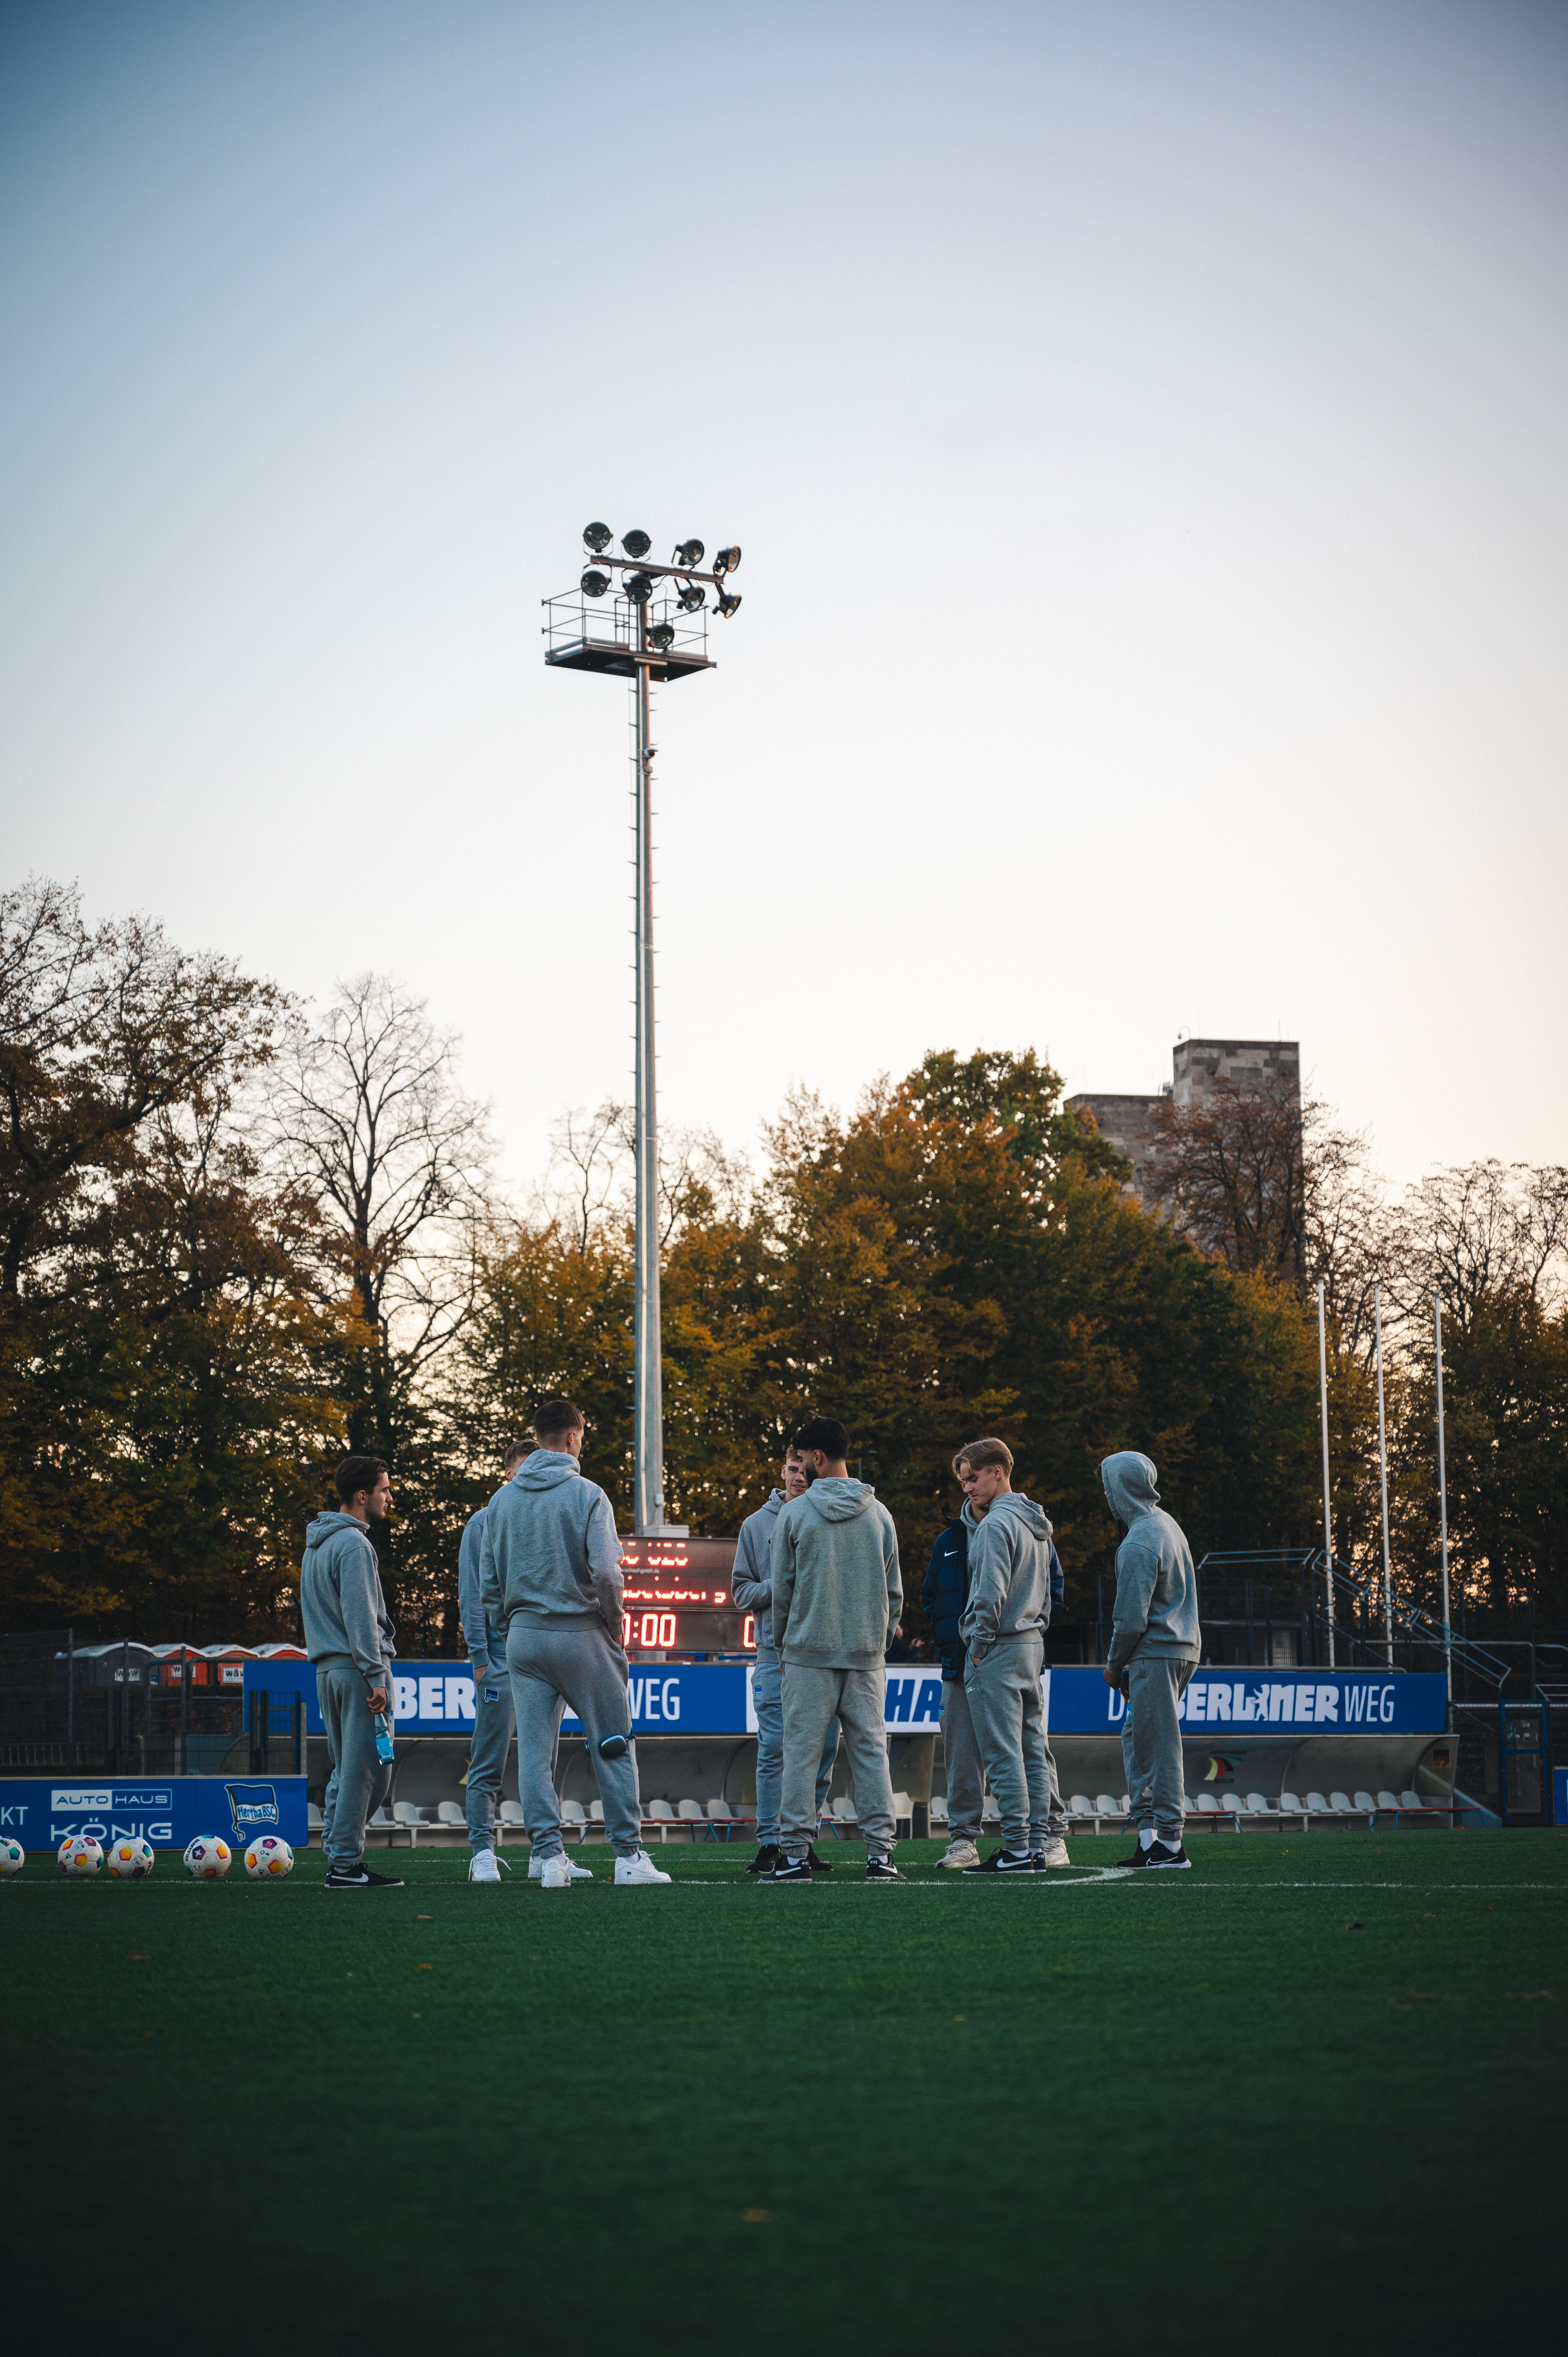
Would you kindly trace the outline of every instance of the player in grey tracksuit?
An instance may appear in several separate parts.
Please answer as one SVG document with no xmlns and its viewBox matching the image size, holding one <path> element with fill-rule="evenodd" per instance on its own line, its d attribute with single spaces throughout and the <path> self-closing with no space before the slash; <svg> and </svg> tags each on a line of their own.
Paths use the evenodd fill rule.
<svg viewBox="0 0 1568 2357">
<path fill-rule="evenodd" d="M 359 1456 L 347 1458 L 338 1470 L 337 1486 L 346 1510 L 317 1514 L 307 1527 L 298 1592 L 306 1652 L 314 1666 L 331 1770 L 324 1798 L 322 1844 L 328 1857 L 328 1889 L 402 1887 L 401 1878 L 372 1873 L 362 1863 L 367 1820 L 387 1790 L 391 1769 L 378 1758 L 376 1717 L 392 1724 L 395 1636 L 380 1579 L 378 1557 L 367 1532 L 370 1512 L 384 1516 L 391 1504 L 387 1470 L 381 1459 Z"/>
<path fill-rule="evenodd" d="M 583 1722 L 616 1860 L 616 1883 L 669 1881 L 642 1850 L 636 1754 L 631 1743 L 622 1598 L 621 1547 L 608 1496 L 579 1471 L 585 1418 L 572 1404 L 556 1400 L 539 1410 L 535 1428 L 540 1444 L 488 1505 L 481 1547 L 481 1602 L 488 1623 L 504 1629 L 517 1733 L 520 1798 L 545 1889 L 565 1887 L 569 1874 L 552 1769 L 559 1696 Z"/>
<path fill-rule="evenodd" d="M 757 1854 L 746 1871 L 757 1874 L 770 1874 L 779 1861 L 779 1828 L 783 1770 L 782 1672 L 773 1639 L 768 1549 L 779 1512 L 789 1499 L 803 1493 L 807 1485 L 803 1464 L 789 1451 L 781 1469 L 783 1486 L 773 1490 L 765 1504 L 742 1523 L 732 1575 L 732 1598 L 737 1609 L 754 1615 L 756 1652 L 752 1686 L 757 1737 L 756 1791 Z M 829 1792 L 841 1737 L 836 1714 L 829 1722 L 818 1771 L 816 1799 L 819 1821 Z M 817 1857 L 813 1844 L 808 1855 L 824 1871 L 827 1862 Z"/>
<path fill-rule="evenodd" d="M 1045 1631 L 1050 1618 L 1051 1522 L 1034 1501 L 1006 1486 L 1011 1471 L 995 1458 L 980 1470 L 1000 1485 L 987 1500 L 974 1495 L 969 1460 L 961 1455 L 956 1468 L 969 1495 L 964 1515 L 977 1514 L 968 1544 L 969 1593 L 959 1627 L 965 1645 L 964 1690 L 986 1770 L 1002 1819 L 1003 1848 L 963 1872 L 1036 1871 L 1044 1862 L 1051 1799 L 1041 1684 Z M 1000 1452 L 1003 1443 L 977 1444 Z"/>
<path fill-rule="evenodd" d="M 1116 1555 L 1117 1584 L 1111 1646 L 1103 1677 L 1127 1695 L 1132 1753 L 1128 1789 L 1140 1841 L 1128 1864 L 1144 1867 L 1187 1867 L 1184 1845 L 1185 1781 L 1177 1705 L 1201 1653 L 1197 1584 L 1189 1545 L 1178 1523 L 1160 1507 L 1156 1467 L 1140 1452 L 1123 1451 L 1106 1458 L 1100 1468 L 1107 1502 L 1126 1531 Z"/>
</svg>

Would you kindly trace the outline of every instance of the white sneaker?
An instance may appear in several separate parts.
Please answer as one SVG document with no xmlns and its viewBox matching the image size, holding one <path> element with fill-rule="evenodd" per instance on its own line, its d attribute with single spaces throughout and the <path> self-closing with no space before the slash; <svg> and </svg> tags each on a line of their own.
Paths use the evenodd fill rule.
<svg viewBox="0 0 1568 2357">
<path fill-rule="evenodd" d="M 539 1877 L 541 1887 L 547 1889 L 570 1888 L 572 1878 L 569 1864 L 564 1854 L 559 1853 L 543 1861 Z"/>
<path fill-rule="evenodd" d="M 474 1852 L 471 1858 L 468 1878 L 472 1883 L 499 1883 L 500 1877 L 499 1868 L 494 1853 L 488 1848 L 482 1848 Z"/>
<path fill-rule="evenodd" d="M 1071 1865 L 1065 1840 L 1059 1837 L 1047 1837 L 1037 1854 L 1042 1864 L 1047 1867 L 1066 1867 Z"/>
<path fill-rule="evenodd" d="M 938 1862 L 940 1868 L 959 1870 L 979 1864 L 979 1854 L 975 1843 L 967 1839 L 955 1839 L 950 1841 L 948 1850 Z"/>
<path fill-rule="evenodd" d="M 593 1879 L 591 1870 L 585 1867 L 573 1863 L 567 1858 L 569 1878 L 573 1881 L 583 1879 Z M 543 1860 L 535 1853 L 531 1858 L 528 1872 L 529 1878 L 537 1881 L 542 1878 Z"/>
<path fill-rule="evenodd" d="M 617 1857 L 614 1873 L 614 1882 L 617 1887 L 636 1884 L 669 1884 L 672 1877 L 658 1868 L 647 1852 L 640 1849 L 629 1857 Z"/>
</svg>

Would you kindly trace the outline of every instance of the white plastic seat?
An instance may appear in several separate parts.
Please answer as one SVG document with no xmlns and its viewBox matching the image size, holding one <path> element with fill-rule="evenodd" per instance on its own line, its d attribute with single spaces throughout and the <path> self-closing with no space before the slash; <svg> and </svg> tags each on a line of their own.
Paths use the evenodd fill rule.
<svg viewBox="0 0 1568 2357">
<path fill-rule="evenodd" d="M 1380 1810 L 1397 1811 L 1402 1803 L 1392 1792 L 1386 1790 L 1380 1790 L 1377 1795 L 1377 1805 Z"/>
<path fill-rule="evenodd" d="M 586 1815 L 582 1803 L 575 1799 L 568 1798 L 560 1801 L 560 1814 L 564 1824 L 581 1827 L 586 1823 Z"/>
<path fill-rule="evenodd" d="M 710 1820 L 718 1823 L 728 1823 L 734 1821 L 734 1814 L 728 1803 L 721 1798 L 713 1798 L 707 1803 L 706 1813 Z"/>
<path fill-rule="evenodd" d="M 946 1796 L 939 1794 L 931 1797 L 929 1810 L 930 1821 L 934 1824 L 947 1824 L 950 1820 L 949 1805 Z"/>
<path fill-rule="evenodd" d="M 1306 1813 L 1299 1797 L 1291 1792 L 1282 1792 L 1280 1806 L 1283 1813 L 1294 1814 L 1305 1814 Z"/>
<path fill-rule="evenodd" d="M 704 1813 L 702 1804 L 693 1798 L 685 1797 L 677 1803 L 676 1813 L 681 1820 L 703 1820 Z"/>
<path fill-rule="evenodd" d="M 605 1805 L 602 1798 L 596 1798 L 589 1805 L 587 1812 L 587 1823 L 602 1824 L 605 1820 Z"/>
<path fill-rule="evenodd" d="M 1095 1813 L 1094 1809 L 1087 1796 L 1082 1794 L 1076 1794 L 1071 1796 L 1069 1803 L 1069 1812 L 1074 1817 L 1092 1817 Z"/>
<path fill-rule="evenodd" d="M 1195 1798 L 1197 1812 L 1203 1813 L 1217 1813 L 1219 1810 L 1219 1803 L 1212 1792 L 1201 1792 Z"/>
<path fill-rule="evenodd" d="M 324 1829 L 324 1817 L 321 1810 L 315 1803 L 306 1803 L 307 1831 L 320 1831 Z"/>
<path fill-rule="evenodd" d="M 832 1801 L 826 1813 L 840 1824 L 854 1824 L 857 1822 L 854 1802 L 847 1795 L 840 1795 Z"/>
<path fill-rule="evenodd" d="M 1271 1813 L 1270 1806 L 1264 1796 L 1255 1792 L 1245 1795 L 1244 1807 L 1248 1813 Z"/>
<path fill-rule="evenodd" d="M 467 1823 L 465 1813 L 460 1805 L 449 1800 L 437 1804 L 437 1824 L 464 1828 Z"/>
<path fill-rule="evenodd" d="M 907 1823 L 912 1826 L 912 1812 L 913 1806 L 911 1796 L 906 1792 L 895 1791 L 892 1795 L 896 1834 L 898 1825 Z"/>
<path fill-rule="evenodd" d="M 424 1809 L 407 1802 L 401 1801 L 393 1803 L 393 1820 L 400 1824 L 424 1824 L 426 1821 Z"/>
<path fill-rule="evenodd" d="M 1106 1793 L 1102 1793 L 1095 1797 L 1095 1813 L 1105 1815 L 1113 1815 L 1125 1813 L 1118 1810 L 1116 1803 L 1112 1796 Z"/>
<path fill-rule="evenodd" d="M 1399 1806 L 1402 1809 L 1419 1809 L 1427 1805 L 1422 1796 L 1412 1790 L 1406 1790 L 1400 1794 Z"/>
<path fill-rule="evenodd" d="M 382 1830 L 391 1828 L 396 1822 L 382 1804 L 368 1821 L 368 1825 Z"/>
<path fill-rule="evenodd" d="M 1130 1795 L 1124 1792 L 1121 1797 L 1118 1806 L 1120 1813 L 1124 1815 L 1130 1813 L 1131 1804 Z"/>
<path fill-rule="evenodd" d="M 515 1800 L 504 1800 L 499 1803 L 498 1814 L 500 1824 L 521 1825 L 525 1821 L 521 1803 Z"/>
<path fill-rule="evenodd" d="M 675 1813 L 668 1799 L 655 1797 L 647 1803 L 645 1808 L 645 1814 L 650 1821 L 673 1821 Z"/>
<path fill-rule="evenodd" d="M 1313 1814 L 1325 1815 L 1335 1813 L 1328 1803 L 1320 1792 L 1309 1792 L 1306 1797 L 1306 1804 L 1308 1812 Z"/>
<path fill-rule="evenodd" d="M 1375 1814 L 1378 1805 L 1368 1792 L 1359 1790 L 1353 1795 L 1354 1806 L 1357 1812 Z"/>
<path fill-rule="evenodd" d="M 1331 1810 L 1337 1813 L 1354 1813 L 1354 1807 L 1348 1796 L 1341 1791 L 1335 1791 L 1330 1793 L 1329 1803 Z"/>
</svg>

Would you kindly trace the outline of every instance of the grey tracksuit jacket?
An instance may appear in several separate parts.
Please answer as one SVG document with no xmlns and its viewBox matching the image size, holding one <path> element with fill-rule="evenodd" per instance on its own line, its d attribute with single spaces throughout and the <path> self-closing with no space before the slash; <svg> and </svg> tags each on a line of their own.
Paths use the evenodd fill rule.
<svg viewBox="0 0 1568 2357">
<path fill-rule="evenodd" d="M 307 1655 L 314 1662 L 331 1655 L 348 1655 L 371 1686 L 381 1683 L 395 1652 L 395 1630 L 386 1609 L 376 1554 L 363 1524 L 348 1513 L 331 1511 L 315 1517 L 308 1525 L 298 1593 Z"/>
<path fill-rule="evenodd" d="M 772 1652 L 774 1645 L 771 1606 L 772 1598 L 769 1567 L 770 1543 L 779 1512 L 785 1501 L 783 1489 L 775 1487 L 764 1506 L 742 1522 L 732 1574 L 732 1599 L 736 1609 L 755 1615 L 755 1636 L 759 1655 Z"/>
<path fill-rule="evenodd" d="M 802 1496 L 788 1502 L 778 1512 L 768 1552 L 773 1636 L 786 1666 L 880 1670 L 901 1612 L 903 1597 L 896 1530 L 891 1516 L 869 1486 L 848 1477 L 826 1477 L 815 1480 Z"/>
<path fill-rule="evenodd" d="M 1108 1666 L 1114 1676 L 1125 1670 L 1134 1655 L 1197 1663 L 1200 1654 L 1197 1580 L 1188 1544 L 1178 1523 L 1159 1507 L 1155 1466 L 1142 1453 L 1128 1451 L 1108 1457 L 1101 1465 L 1102 1483 L 1111 1510 L 1128 1529 L 1115 1557 L 1117 1583 Z"/>
<path fill-rule="evenodd" d="M 504 1636 L 487 1623 L 480 1591 L 483 1542 L 488 1509 L 480 1508 L 468 1519 L 460 1539 L 458 1568 L 459 1617 L 465 1645 L 471 1661 L 485 1663 L 497 1675 L 505 1676 Z"/>
<path fill-rule="evenodd" d="M 621 1548 L 610 1501 L 603 1490 L 582 1476 L 576 1459 L 565 1451 L 535 1449 L 485 1509 L 481 1546 L 480 1600 L 484 1618 L 499 1631 L 518 1621 L 560 1633 L 604 1628 L 618 1646 L 623 1634 Z"/>
<path fill-rule="evenodd" d="M 985 1514 L 976 1520 L 967 1501 L 962 1517 L 969 1529 L 967 1543 L 969 1589 L 959 1628 L 968 1654 L 982 1661 L 997 1642 L 1043 1635 L 1049 1623 L 1052 1524 L 1041 1509 L 1022 1493 L 1004 1491 L 993 1500 Z"/>
</svg>

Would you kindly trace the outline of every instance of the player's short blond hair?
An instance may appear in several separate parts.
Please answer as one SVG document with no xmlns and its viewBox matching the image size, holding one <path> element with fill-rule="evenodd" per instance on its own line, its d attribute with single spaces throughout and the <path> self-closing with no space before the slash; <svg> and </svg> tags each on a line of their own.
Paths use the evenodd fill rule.
<svg viewBox="0 0 1568 2357">
<path fill-rule="evenodd" d="M 1010 1475 L 1015 1462 L 1013 1453 L 1005 1443 L 995 1437 L 984 1437 L 965 1446 L 956 1454 L 952 1461 L 952 1470 L 958 1475 L 966 1463 L 973 1472 L 993 1466 L 1000 1466 Z"/>
</svg>

